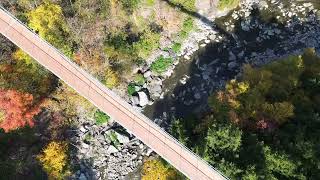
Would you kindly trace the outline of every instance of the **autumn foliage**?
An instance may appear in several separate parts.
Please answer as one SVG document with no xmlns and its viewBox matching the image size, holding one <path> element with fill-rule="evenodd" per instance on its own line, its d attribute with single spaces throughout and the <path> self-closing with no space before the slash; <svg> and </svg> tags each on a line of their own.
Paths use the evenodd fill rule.
<svg viewBox="0 0 320 180">
<path fill-rule="evenodd" d="M 47 145 L 43 151 L 43 153 L 37 156 L 37 158 L 41 163 L 43 167 L 44 171 L 45 170 L 49 177 L 49 179 L 64 179 L 69 172 L 67 168 L 67 153 L 66 155 L 67 149 L 67 144 L 63 142 L 57 142 L 53 141 Z"/>
<path fill-rule="evenodd" d="M 171 168 L 166 166 L 160 159 L 151 159 L 153 160 L 148 160 L 144 163 L 143 167 L 142 180 L 161 180 L 176 179 L 180 179 L 176 171 Z"/>
<path fill-rule="evenodd" d="M 8 131 L 14 130 L 27 125 L 32 126 L 34 125 L 33 118 L 36 115 L 40 112 L 40 108 L 39 105 L 34 105 L 33 98 L 34 97 L 30 94 L 25 93 L 21 93 L 15 90 L 0 90 L 0 108 L 2 116 L 0 123 L 0 128 L 4 129 L 5 132 L 10 132 Z"/>
</svg>

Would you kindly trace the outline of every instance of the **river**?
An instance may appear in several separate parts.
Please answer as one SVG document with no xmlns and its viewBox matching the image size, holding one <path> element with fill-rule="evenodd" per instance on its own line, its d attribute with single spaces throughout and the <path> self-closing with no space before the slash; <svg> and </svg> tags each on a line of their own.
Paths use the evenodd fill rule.
<svg viewBox="0 0 320 180">
<path fill-rule="evenodd" d="M 310 14 L 316 14 L 315 10 L 309 13 L 308 9 L 306 14 L 299 13 L 295 16 L 289 13 L 295 6 L 292 7 L 292 1 L 281 1 L 283 5 L 279 10 L 279 4 L 270 1 L 267 8 L 263 10 L 253 9 L 249 17 L 244 19 L 234 19 L 232 10 L 227 16 L 215 19 L 214 24 L 227 35 L 221 42 L 212 42 L 205 47 L 201 48 L 193 55 L 191 60 L 185 60 L 181 59 L 179 64 L 176 66 L 174 74 L 163 82 L 165 93 L 164 98 L 156 100 L 153 105 L 145 107 L 143 113 L 165 128 L 169 127 L 172 119 L 177 118 L 185 118 L 191 115 L 200 115 L 208 111 L 207 98 L 215 91 L 224 87 L 226 81 L 236 77 L 241 71 L 242 64 L 250 63 L 254 66 L 260 66 L 278 58 L 287 56 L 290 54 L 298 54 L 308 47 L 314 47 L 319 50 L 318 42 L 320 41 L 319 33 L 320 29 L 319 20 L 309 20 L 305 21 L 298 18 L 310 17 Z M 295 1 L 295 5 L 297 6 L 306 2 L 312 2 L 316 10 L 320 8 L 320 2 L 314 0 L 312 1 Z M 277 18 L 282 12 L 287 13 L 283 18 Z M 179 81 L 184 78 L 188 80 L 184 85 Z M 234 24 L 233 30 L 228 30 L 230 24 Z M 242 24 L 249 24 L 249 30 Z M 226 26 L 225 22 L 231 22 Z"/>
</svg>

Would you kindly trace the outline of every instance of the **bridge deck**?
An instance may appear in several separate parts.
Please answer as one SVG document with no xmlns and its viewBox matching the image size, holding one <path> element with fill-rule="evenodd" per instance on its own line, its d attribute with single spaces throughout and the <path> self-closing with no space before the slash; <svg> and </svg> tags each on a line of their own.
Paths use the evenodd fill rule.
<svg viewBox="0 0 320 180">
<path fill-rule="evenodd" d="M 43 40 L 29 29 L 3 8 L 0 5 L 0 32 L 6 37 L 58 77 L 91 102 L 100 109 L 115 119 L 120 124 L 146 144 L 167 161 L 191 179 L 198 180 L 215 180 L 226 179 L 224 176 L 196 155 L 190 151 L 149 119 L 139 112 L 135 111 L 131 106 L 78 66 L 72 62 L 55 48 Z"/>
</svg>

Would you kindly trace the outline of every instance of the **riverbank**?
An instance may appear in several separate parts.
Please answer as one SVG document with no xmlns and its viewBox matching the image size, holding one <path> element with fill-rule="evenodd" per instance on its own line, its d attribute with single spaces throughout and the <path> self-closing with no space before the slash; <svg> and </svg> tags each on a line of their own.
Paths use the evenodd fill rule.
<svg viewBox="0 0 320 180">
<path fill-rule="evenodd" d="M 145 108 L 144 113 L 159 124 L 167 128 L 170 126 L 170 120 L 176 118 L 182 118 L 192 114 L 201 114 L 207 110 L 206 102 L 209 95 L 216 90 L 224 87 L 225 81 L 234 78 L 241 72 L 241 66 L 248 63 L 256 66 L 260 66 L 268 63 L 274 60 L 293 54 L 298 54 L 302 52 L 304 48 L 312 47 L 319 49 L 317 42 L 319 39 L 319 13 L 312 3 L 294 3 L 275 1 L 266 1 L 262 2 L 252 1 L 245 1 L 241 3 L 241 7 L 230 13 L 226 16 L 215 20 L 216 24 L 229 36 L 223 36 L 223 39 L 218 39 L 210 42 L 205 48 L 201 48 L 194 54 L 190 64 L 186 66 L 178 65 L 173 76 L 163 82 L 166 93 L 163 100 L 159 100 L 154 104 Z M 214 34 L 218 36 L 222 34 Z"/>
<path fill-rule="evenodd" d="M 137 94 L 127 100 L 135 105 L 137 109 L 142 111 L 159 125 L 168 130 L 172 119 L 186 117 L 192 114 L 201 114 L 208 110 L 207 101 L 208 96 L 218 89 L 224 88 L 225 82 L 230 79 L 235 78 L 240 74 L 242 65 L 247 63 L 257 66 L 261 66 L 279 58 L 302 52 L 304 48 L 311 47 L 319 49 L 320 33 L 318 10 L 308 3 L 290 4 L 277 1 L 267 1 L 261 2 L 248 0 L 242 2 L 240 7 L 226 16 L 212 20 L 212 24 L 208 24 L 208 21 L 194 20 L 197 28 L 181 45 L 181 52 L 177 53 L 163 49 L 158 51 L 151 57 L 147 65 L 137 69 L 137 73 L 142 74 L 145 79 L 145 83 L 135 87 Z M 94 157 L 94 165 L 83 166 L 83 172 L 91 172 L 90 167 L 105 167 L 105 176 L 97 169 L 93 171 L 99 173 L 99 177 L 118 177 L 123 178 L 129 174 L 136 175 L 140 172 L 133 173 L 142 165 L 142 159 L 153 152 L 129 134 L 122 134 L 116 135 L 124 141 L 119 149 L 113 148 L 109 140 L 103 135 L 108 133 L 113 124 L 98 128 L 93 124 L 86 125 L 87 120 L 80 122 L 83 132 L 79 132 L 80 142 L 85 138 L 86 134 L 94 134 L 97 139 L 87 148 L 80 146 L 83 157 Z M 173 63 L 160 75 L 155 73 L 150 70 L 151 63 L 161 54 L 166 58 L 174 58 Z M 76 176 L 81 177 L 82 170 Z M 271 19 L 276 16 L 277 22 Z M 108 159 L 98 157 L 105 157 L 107 153 Z M 268 17 L 269 13 L 273 15 Z"/>
</svg>

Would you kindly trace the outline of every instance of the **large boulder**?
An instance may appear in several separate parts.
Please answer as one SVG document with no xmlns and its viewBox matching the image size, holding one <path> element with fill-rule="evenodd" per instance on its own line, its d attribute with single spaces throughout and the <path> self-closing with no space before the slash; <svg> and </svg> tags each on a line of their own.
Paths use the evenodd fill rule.
<svg viewBox="0 0 320 180">
<path fill-rule="evenodd" d="M 147 78 L 151 76 L 152 74 L 153 73 L 149 70 L 150 71 L 147 71 L 143 74 L 145 78 Z"/>
<path fill-rule="evenodd" d="M 122 144 L 126 144 L 130 142 L 129 137 L 126 136 L 117 132 L 114 133 L 116 134 L 118 141 Z"/>
<path fill-rule="evenodd" d="M 147 105 L 149 101 L 149 99 L 146 93 L 142 91 L 141 91 L 137 93 L 139 98 L 139 105 L 142 106 L 142 107 Z"/>
<path fill-rule="evenodd" d="M 139 97 L 135 96 L 132 96 L 131 99 L 132 104 L 135 105 L 139 105 Z"/>
</svg>

